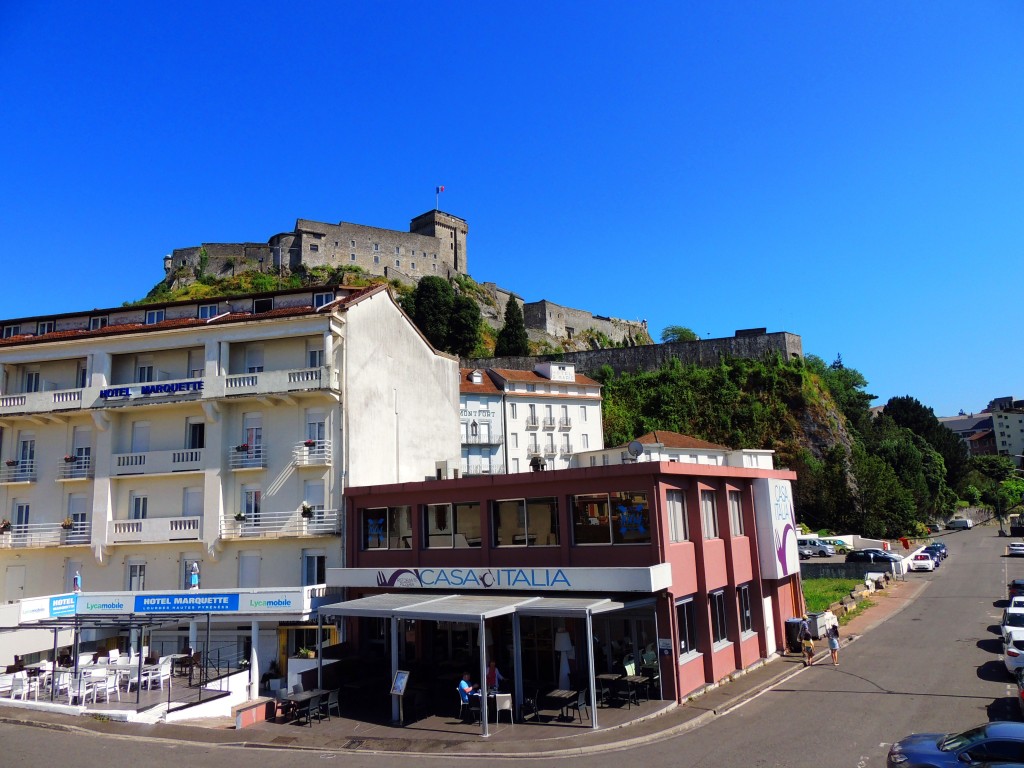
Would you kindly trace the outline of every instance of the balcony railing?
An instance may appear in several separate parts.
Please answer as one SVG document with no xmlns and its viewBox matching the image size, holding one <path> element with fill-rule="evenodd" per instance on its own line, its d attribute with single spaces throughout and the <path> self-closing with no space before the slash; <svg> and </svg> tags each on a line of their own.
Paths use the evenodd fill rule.
<svg viewBox="0 0 1024 768">
<path fill-rule="evenodd" d="M 308 440 L 298 443 L 293 449 L 293 464 L 297 466 L 329 466 L 332 462 L 332 443 L 328 440 Z"/>
<path fill-rule="evenodd" d="M 267 371 L 224 376 L 224 395 L 262 394 L 319 389 L 331 386 L 331 370 L 324 367 L 291 370 Z"/>
<path fill-rule="evenodd" d="M 527 454 L 529 458 L 540 456 L 542 455 L 542 451 L 538 445 L 530 445 L 527 449 Z"/>
<path fill-rule="evenodd" d="M 526 429 L 536 429 L 538 426 L 538 421 L 536 417 L 529 417 L 529 415 L 526 419 Z"/>
<path fill-rule="evenodd" d="M 70 481 L 91 479 L 94 474 L 90 455 L 89 456 L 76 457 L 74 461 L 70 462 L 61 461 L 58 470 L 58 481 Z"/>
<path fill-rule="evenodd" d="M 263 511 L 249 514 L 242 520 L 235 519 L 234 515 L 226 515 L 221 521 L 221 538 L 269 538 L 320 535 L 334 535 L 340 532 L 340 518 L 338 510 L 314 510 L 305 518 L 300 511 L 270 512 Z"/>
<path fill-rule="evenodd" d="M 554 429 L 556 425 L 556 420 L 552 417 L 545 417 L 543 420 L 543 428 L 547 430 L 548 429 Z"/>
<path fill-rule="evenodd" d="M 572 421 L 571 417 L 563 417 L 559 419 L 559 429 L 570 429 L 572 426 Z"/>
<path fill-rule="evenodd" d="M 43 412 L 82 409 L 83 389 L 46 391 L 0 396 L 0 415 L 12 413 L 35 412 Z"/>
<path fill-rule="evenodd" d="M 12 524 L 9 530 L 0 533 L 0 548 L 37 548 L 64 545 L 90 544 L 91 535 L 91 524 L 85 521 L 75 523 L 69 528 L 64 528 L 62 523 L 42 523 Z"/>
<path fill-rule="evenodd" d="M 566 456 L 571 456 L 574 452 L 572 444 L 563 444 L 560 448 L 561 455 Z"/>
<path fill-rule="evenodd" d="M 202 518 L 197 516 L 186 517 L 152 518 L 111 521 L 108 525 L 108 543 L 162 542 L 181 540 L 197 540 L 201 538 Z"/>
<path fill-rule="evenodd" d="M 203 467 L 203 449 L 178 449 L 176 450 L 152 451 L 117 454 L 112 454 L 111 469 L 111 476 L 143 475 L 192 471 L 201 471 Z"/>
<path fill-rule="evenodd" d="M 36 464 L 34 460 L 30 461 L 12 461 L 12 464 L 5 461 L 3 465 L 0 465 L 0 483 L 30 483 L 36 481 Z"/>
<path fill-rule="evenodd" d="M 547 456 L 553 456 L 557 454 L 559 449 L 554 445 L 545 445 L 544 448 L 544 454 Z"/>
<path fill-rule="evenodd" d="M 474 435 L 471 434 L 462 436 L 462 444 L 473 445 L 499 445 L 503 443 L 503 439 L 501 435 L 489 434 L 482 434 Z"/>
<path fill-rule="evenodd" d="M 264 450 L 265 449 L 261 446 L 252 446 L 244 450 L 239 450 L 237 447 L 232 449 L 229 459 L 229 469 L 236 471 L 265 469 L 267 465 Z"/>
<path fill-rule="evenodd" d="M 467 470 L 464 472 L 464 476 L 505 474 L 505 468 L 503 464 L 491 464 L 486 466 L 482 465 L 469 465 Z"/>
</svg>

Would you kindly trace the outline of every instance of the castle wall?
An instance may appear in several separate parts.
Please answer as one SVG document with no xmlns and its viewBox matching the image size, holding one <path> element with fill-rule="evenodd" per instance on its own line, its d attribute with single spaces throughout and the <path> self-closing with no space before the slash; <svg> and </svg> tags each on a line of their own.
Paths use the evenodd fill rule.
<svg viewBox="0 0 1024 768">
<path fill-rule="evenodd" d="M 683 363 L 710 366 L 717 364 L 721 357 L 757 358 L 776 353 L 784 355 L 786 359 L 803 358 L 801 336 L 786 332 L 778 332 L 750 336 L 721 338 L 690 342 L 679 342 L 563 353 L 555 355 L 530 356 L 463 360 L 462 368 L 505 368 L 531 371 L 538 362 L 559 361 L 575 364 L 579 372 L 592 375 L 606 364 L 618 373 L 656 370 L 673 358 L 678 359 Z"/>
</svg>

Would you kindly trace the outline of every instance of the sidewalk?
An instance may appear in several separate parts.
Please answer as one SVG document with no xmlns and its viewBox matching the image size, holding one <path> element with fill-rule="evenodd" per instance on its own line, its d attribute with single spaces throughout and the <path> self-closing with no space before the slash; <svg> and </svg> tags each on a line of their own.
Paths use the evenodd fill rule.
<svg viewBox="0 0 1024 768">
<path fill-rule="evenodd" d="M 625 748 L 685 732 L 727 712 L 804 669 L 800 655 L 778 657 L 752 669 L 683 704 L 660 702 L 637 708 L 638 717 L 620 726 L 599 728 L 547 727 L 524 723 L 492 725 L 490 738 L 481 738 L 478 728 L 395 727 L 336 717 L 310 728 L 264 722 L 237 732 L 229 721 L 198 721 L 187 724 L 156 724 L 126 723 L 24 710 L 0 705 L 0 722 L 92 733 L 219 745 L 321 750 L 493 756 L 539 755 L 564 756 Z M 913 580 L 894 584 L 872 598 L 876 604 L 850 621 L 842 630 L 844 647 L 905 607 L 925 589 L 928 582 Z M 828 663 L 828 650 L 818 651 L 814 661 Z M 597 720 L 601 723 L 605 709 L 600 709 Z"/>
</svg>

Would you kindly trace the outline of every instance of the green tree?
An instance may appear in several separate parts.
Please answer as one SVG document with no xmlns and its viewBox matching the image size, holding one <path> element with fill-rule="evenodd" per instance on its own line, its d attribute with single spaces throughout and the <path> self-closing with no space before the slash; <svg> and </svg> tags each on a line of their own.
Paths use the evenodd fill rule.
<svg viewBox="0 0 1024 768">
<path fill-rule="evenodd" d="M 447 351 L 463 357 L 470 356 L 477 346 L 480 337 L 481 313 L 478 305 L 471 297 L 460 294 L 454 297 L 451 315 L 449 320 L 446 347 Z"/>
<path fill-rule="evenodd" d="M 884 413 L 891 418 L 900 426 L 906 427 L 926 440 L 942 457 L 945 464 L 947 486 L 955 490 L 959 489 L 965 484 L 969 468 L 969 455 L 966 447 L 957 435 L 942 425 L 935 416 L 933 410 L 925 406 L 913 397 L 905 396 L 890 398 L 884 409 Z"/>
<path fill-rule="evenodd" d="M 414 292 L 415 296 L 413 303 L 414 310 L 413 319 L 417 326 L 435 348 L 445 350 L 447 345 L 449 324 L 452 313 L 455 295 L 451 286 L 445 279 L 434 276 L 427 276 L 420 280 Z"/>
<path fill-rule="evenodd" d="M 529 342 L 521 309 L 513 296 L 510 295 L 504 312 L 504 324 L 497 337 L 495 351 L 496 357 L 529 355 Z"/>
<path fill-rule="evenodd" d="M 676 325 L 670 325 L 663 329 L 660 337 L 662 343 L 699 341 L 699 337 L 694 331 L 687 327 Z"/>
</svg>

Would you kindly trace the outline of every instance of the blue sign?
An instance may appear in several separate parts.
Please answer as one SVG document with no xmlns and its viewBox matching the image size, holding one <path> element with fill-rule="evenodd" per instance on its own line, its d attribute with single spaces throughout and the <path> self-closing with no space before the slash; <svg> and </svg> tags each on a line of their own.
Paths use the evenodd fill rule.
<svg viewBox="0 0 1024 768">
<path fill-rule="evenodd" d="M 77 599 L 75 595 L 63 595 L 50 597 L 49 612 L 51 617 L 58 617 L 75 615 L 77 607 Z"/>
<path fill-rule="evenodd" d="M 181 594 L 163 595 L 157 594 L 151 595 L 135 595 L 134 613 L 181 613 L 186 612 L 209 613 L 215 613 L 237 611 L 239 606 L 239 594 Z"/>
</svg>

